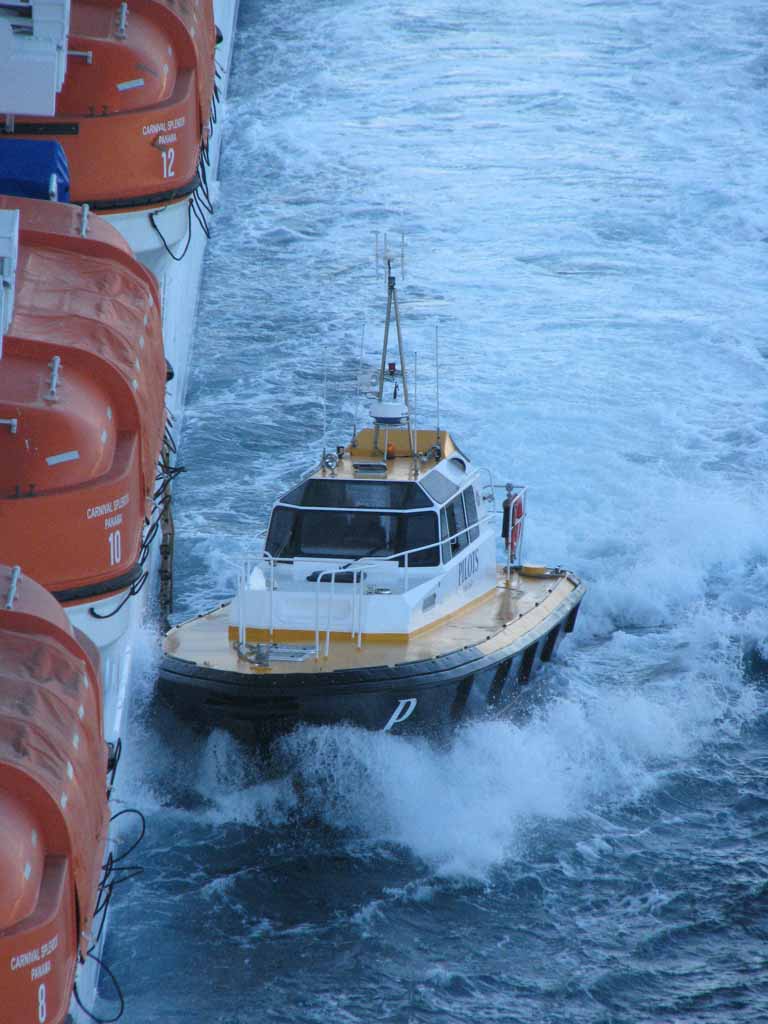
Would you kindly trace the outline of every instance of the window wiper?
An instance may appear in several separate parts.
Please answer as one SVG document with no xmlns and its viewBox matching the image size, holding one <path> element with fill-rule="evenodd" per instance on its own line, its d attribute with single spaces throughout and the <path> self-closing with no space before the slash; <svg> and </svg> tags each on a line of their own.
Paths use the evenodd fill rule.
<svg viewBox="0 0 768 1024">
<path fill-rule="evenodd" d="M 354 582 L 355 572 L 344 572 L 357 562 L 366 558 L 371 557 L 381 550 L 386 550 L 388 545 L 377 544 L 374 548 L 342 566 L 338 570 L 333 570 L 336 574 L 335 581 L 343 583 L 350 583 Z M 315 570 L 305 578 L 309 582 L 317 582 L 320 576 L 332 571 L 330 570 Z M 345 573 L 344 578 L 339 577 L 338 573 Z"/>
<path fill-rule="evenodd" d="M 375 547 L 361 555 L 357 558 L 347 563 L 342 569 L 346 569 L 362 559 L 374 556 L 376 554 L 380 551 L 387 550 L 388 544 L 377 544 Z"/>
</svg>

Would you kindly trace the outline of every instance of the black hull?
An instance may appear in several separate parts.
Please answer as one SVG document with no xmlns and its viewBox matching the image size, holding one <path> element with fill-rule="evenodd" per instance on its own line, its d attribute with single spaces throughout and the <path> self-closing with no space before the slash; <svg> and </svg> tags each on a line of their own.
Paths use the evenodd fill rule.
<svg viewBox="0 0 768 1024">
<path fill-rule="evenodd" d="M 552 658 L 563 635 L 573 630 L 583 593 L 579 592 L 563 617 L 540 632 L 527 634 L 523 643 L 488 654 L 473 646 L 425 661 L 330 672 L 298 672 L 278 675 L 246 674 L 222 671 L 165 654 L 159 669 L 158 693 L 180 718 L 206 728 L 223 727 L 246 741 L 267 743 L 303 724 L 315 725 L 350 724 L 371 730 L 407 734 L 445 735 L 463 721 L 509 708 L 538 667 Z"/>
</svg>

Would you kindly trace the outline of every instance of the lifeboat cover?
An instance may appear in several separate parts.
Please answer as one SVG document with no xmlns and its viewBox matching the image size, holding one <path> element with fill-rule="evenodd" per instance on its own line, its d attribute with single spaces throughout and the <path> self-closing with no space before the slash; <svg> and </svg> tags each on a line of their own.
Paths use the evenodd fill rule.
<svg viewBox="0 0 768 1024">
<path fill-rule="evenodd" d="M 12 571 L 0 565 L 0 809 L 3 815 L 0 849 L 3 894 L 0 900 L 0 990 L 3 994 L 3 1021 L 38 1019 L 19 1015 L 39 993 L 39 978 L 45 978 L 50 1020 L 57 1020 L 56 1007 L 68 1008 L 78 950 L 86 952 L 110 817 L 106 793 L 107 750 L 102 733 L 102 695 L 97 652 L 69 623 L 63 610 L 48 592 L 25 576 L 20 577 L 13 602 L 7 601 Z"/>
<path fill-rule="evenodd" d="M 91 353 L 118 372 L 130 391 L 137 410 L 141 452 L 144 495 L 151 495 L 165 422 L 165 366 L 158 287 L 153 275 L 134 259 L 121 235 L 101 218 L 90 216 L 86 238 L 81 236 L 82 210 L 68 205 L 0 196 L 0 209 L 20 209 L 19 254 L 13 317 L 5 339 L 9 352 L 30 352 L 30 342 L 46 346 L 51 356 L 75 349 Z"/>
</svg>

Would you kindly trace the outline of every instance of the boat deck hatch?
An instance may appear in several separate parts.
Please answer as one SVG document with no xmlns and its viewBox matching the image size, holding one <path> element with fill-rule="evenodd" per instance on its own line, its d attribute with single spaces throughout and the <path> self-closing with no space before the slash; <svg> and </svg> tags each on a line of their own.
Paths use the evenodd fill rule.
<svg viewBox="0 0 768 1024">
<path fill-rule="evenodd" d="M 372 475 L 376 474 L 387 475 L 388 467 L 386 462 L 353 462 L 353 468 L 355 475 Z"/>
<path fill-rule="evenodd" d="M 267 666 L 273 661 L 299 662 L 315 656 L 315 646 L 308 646 L 282 643 L 260 644 L 245 643 L 236 645 L 238 657 L 252 664 Z"/>
</svg>

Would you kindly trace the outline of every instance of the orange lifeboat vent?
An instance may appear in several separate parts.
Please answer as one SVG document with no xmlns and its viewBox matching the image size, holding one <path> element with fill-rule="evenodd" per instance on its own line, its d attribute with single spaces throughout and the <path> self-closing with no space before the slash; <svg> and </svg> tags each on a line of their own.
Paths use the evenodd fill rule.
<svg viewBox="0 0 768 1024">
<path fill-rule="evenodd" d="M 66 1018 L 72 993 L 78 954 L 87 952 L 109 820 L 106 792 L 107 751 L 102 732 L 102 695 L 97 653 L 90 643 L 70 625 L 60 605 L 41 586 L 7 566 L 0 566 L 0 845 L 0 987 L 3 1024 L 27 1024 L 30 1020 L 58 1024 Z"/>
<path fill-rule="evenodd" d="M 165 365 L 158 291 L 154 277 L 132 257 L 116 230 L 99 218 L 90 218 L 86 237 L 81 236 L 82 212 L 64 204 L 0 197 L 0 209 L 20 209 L 19 253 L 13 317 L 4 340 L 0 379 L 0 562 L 20 561 L 31 575 L 66 602 L 120 589 L 137 572 L 144 519 L 150 512 L 165 423 Z"/>
</svg>

